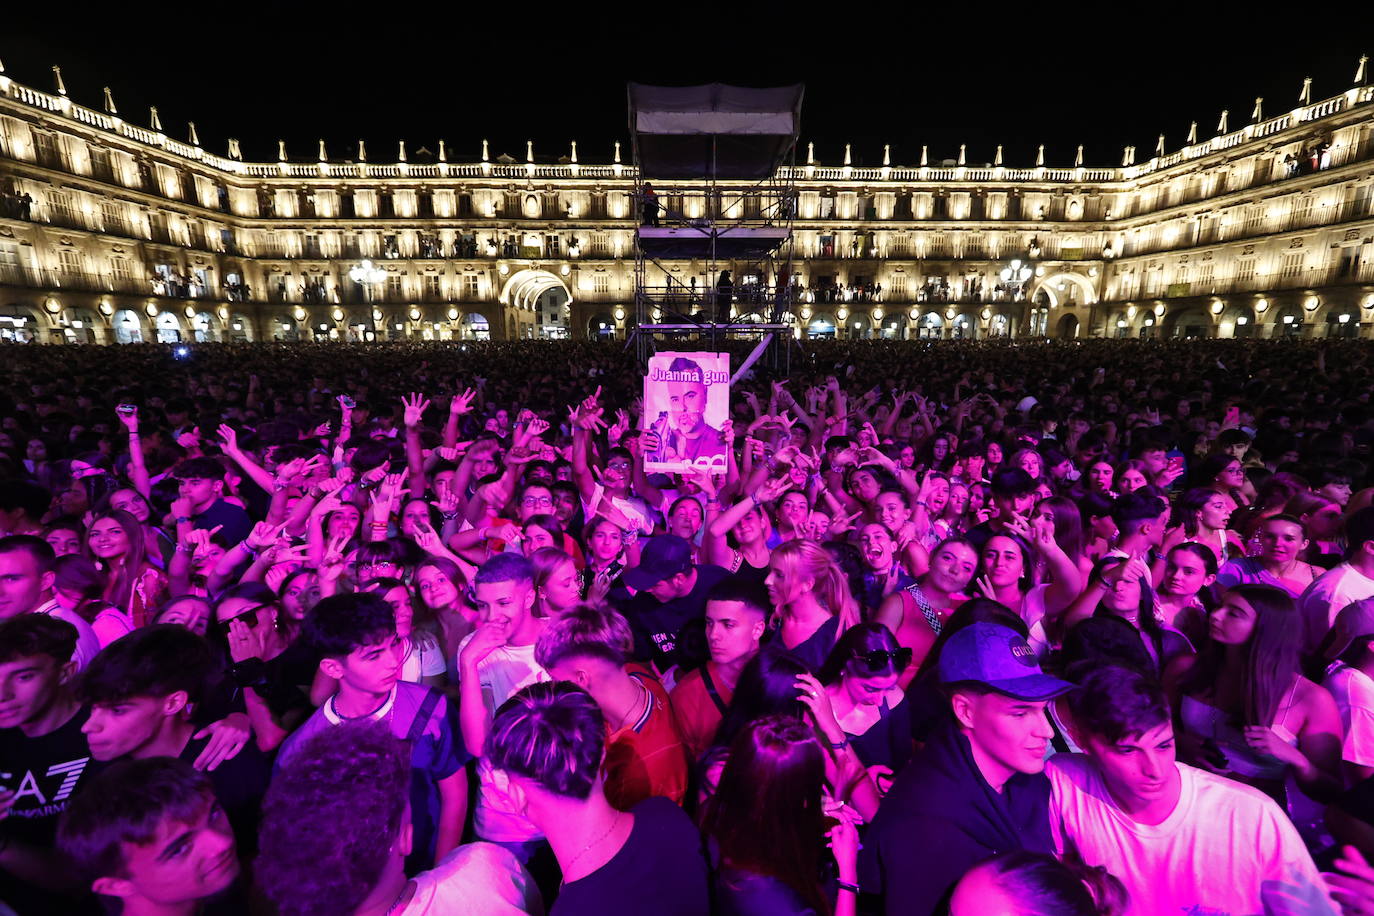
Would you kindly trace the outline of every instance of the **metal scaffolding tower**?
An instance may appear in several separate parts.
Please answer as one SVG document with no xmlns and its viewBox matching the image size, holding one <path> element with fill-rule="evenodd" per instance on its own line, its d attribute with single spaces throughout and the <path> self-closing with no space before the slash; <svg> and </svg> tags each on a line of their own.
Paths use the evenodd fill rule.
<svg viewBox="0 0 1374 916">
<path fill-rule="evenodd" d="M 629 340 L 644 363 L 658 343 L 690 338 L 706 349 L 717 349 L 725 339 L 753 339 L 758 342 L 749 358 L 734 371 L 737 376 L 762 356 L 775 368 L 785 369 L 790 355 L 793 327 L 791 305 L 798 288 L 793 278 L 793 223 L 797 210 L 797 193 L 792 180 L 803 86 L 753 89 L 716 84 L 678 88 L 630 84 L 628 94 L 635 181 L 634 200 L 638 225 L 635 248 L 635 324 Z M 685 280 L 680 266 L 666 262 L 690 261 L 691 269 Z"/>
</svg>

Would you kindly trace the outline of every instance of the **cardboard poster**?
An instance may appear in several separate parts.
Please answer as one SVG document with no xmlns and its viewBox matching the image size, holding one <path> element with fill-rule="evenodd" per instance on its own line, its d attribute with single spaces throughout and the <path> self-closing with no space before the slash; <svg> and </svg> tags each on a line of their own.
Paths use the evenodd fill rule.
<svg viewBox="0 0 1374 916">
<path fill-rule="evenodd" d="M 674 352 L 650 356 L 643 392 L 643 452 L 646 472 L 680 473 L 696 467 L 716 475 L 723 475 L 727 470 L 726 443 L 720 430 L 730 415 L 729 404 L 730 365 L 728 353 Z"/>
</svg>

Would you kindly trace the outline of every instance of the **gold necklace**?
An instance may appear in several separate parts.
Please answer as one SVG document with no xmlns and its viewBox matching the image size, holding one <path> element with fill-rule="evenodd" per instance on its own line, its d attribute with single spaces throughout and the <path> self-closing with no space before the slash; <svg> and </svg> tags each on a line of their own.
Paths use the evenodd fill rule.
<svg viewBox="0 0 1374 916">
<path fill-rule="evenodd" d="M 617 811 L 610 825 L 605 832 L 589 843 L 569 862 L 567 867 L 563 871 L 564 875 L 572 871 L 574 865 L 588 852 L 593 848 L 603 842 L 606 838 L 610 836 L 618 824 L 623 812 Z M 566 884 L 566 878 L 564 878 L 561 884 Z"/>
</svg>

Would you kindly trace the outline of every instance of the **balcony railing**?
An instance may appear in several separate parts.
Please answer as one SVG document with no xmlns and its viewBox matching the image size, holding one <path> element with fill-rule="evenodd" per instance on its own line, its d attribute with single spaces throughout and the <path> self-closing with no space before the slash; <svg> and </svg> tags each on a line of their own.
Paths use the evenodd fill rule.
<svg viewBox="0 0 1374 916">
<path fill-rule="evenodd" d="M 62 290 L 96 293 L 120 293 L 181 299 L 207 299 L 223 301 L 249 301 L 246 288 L 239 286 L 218 291 L 195 283 L 174 283 L 152 278 L 118 277 L 111 274 L 65 271 L 58 269 L 0 265 L 0 286 L 26 287 L 57 292 Z"/>
</svg>

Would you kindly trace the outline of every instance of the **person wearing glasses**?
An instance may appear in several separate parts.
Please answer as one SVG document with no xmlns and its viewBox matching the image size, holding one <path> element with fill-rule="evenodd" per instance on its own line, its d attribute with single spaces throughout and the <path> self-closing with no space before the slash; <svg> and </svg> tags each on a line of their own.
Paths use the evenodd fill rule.
<svg viewBox="0 0 1374 916">
<path fill-rule="evenodd" d="M 879 791 L 886 791 L 891 779 L 910 759 L 913 749 L 911 704 L 905 702 L 905 693 L 897 681 L 911 661 L 912 649 L 900 645 L 891 631 L 880 623 L 864 623 L 851 628 L 841 636 L 817 674 L 838 723 L 864 765 L 870 769 L 877 768 Z"/>
</svg>

